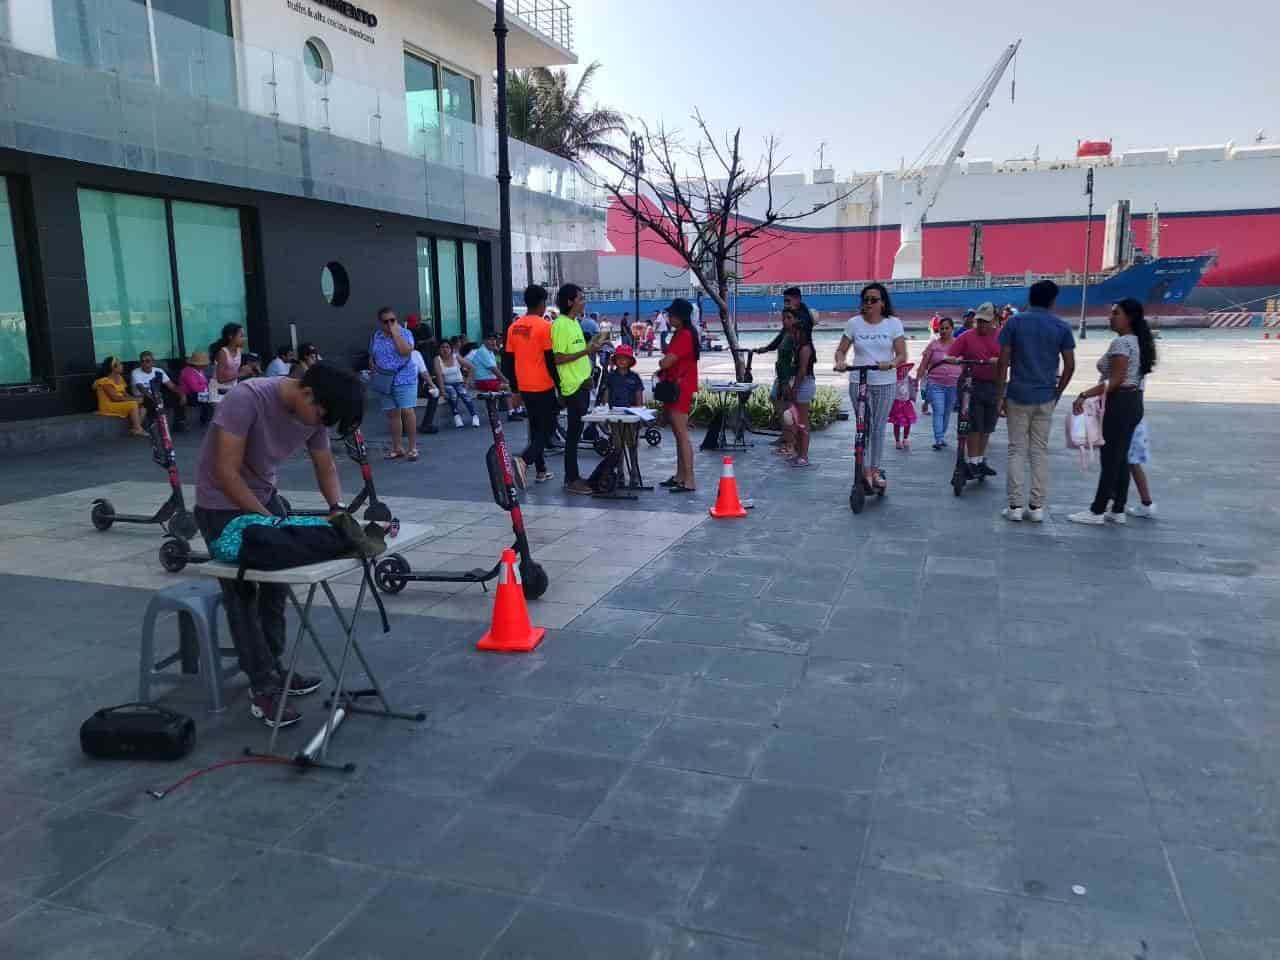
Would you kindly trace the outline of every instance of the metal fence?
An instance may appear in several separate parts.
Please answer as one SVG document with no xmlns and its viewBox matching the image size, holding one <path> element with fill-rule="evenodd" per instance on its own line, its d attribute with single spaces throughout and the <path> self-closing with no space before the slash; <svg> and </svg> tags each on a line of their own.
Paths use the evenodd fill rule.
<svg viewBox="0 0 1280 960">
<path fill-rule="evenodd" d="M 573 51 L 574 47 L 572 11 L 569 6 L 559 0 L 515 0 L 513 15 L 535 30 L 567 50 Z"/>
</svg>

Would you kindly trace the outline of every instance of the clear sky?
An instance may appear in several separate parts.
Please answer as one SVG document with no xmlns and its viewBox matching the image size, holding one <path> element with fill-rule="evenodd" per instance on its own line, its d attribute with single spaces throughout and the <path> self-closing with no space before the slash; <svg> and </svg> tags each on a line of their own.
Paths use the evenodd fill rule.
<svg viewBox="0 0 1280 960">
<path fill-rule="evenodd" d="M 1280 2 L 1270 0 L 922 0 L 868 4 L 847 0 L 572 0 L 576 49 L 582 63 L 601 60 L 594 99 L 635 116 L 688 129 L 696 105 L 716 129 L 743 127 L 744 141 L 755 149 L 769 133 L 782 138 L 790 171 L 816 167 L 819 143 L 827 141 L 827 161 L 840 176 L 907 163 L 948 123 L 1008 43 L 1021 37 L 1015 104 L 1010 102 L 1008 74 L 971 139 L 966 155 L 1000 160 L 1031 155 L 1038 144 L 1042 160 L 1071 156 L 1078 139 L 1114 139 L 1116 149 L 1223 142 L 1250 143 L 1259 127 L 1280 144 Z"/>
</svg>

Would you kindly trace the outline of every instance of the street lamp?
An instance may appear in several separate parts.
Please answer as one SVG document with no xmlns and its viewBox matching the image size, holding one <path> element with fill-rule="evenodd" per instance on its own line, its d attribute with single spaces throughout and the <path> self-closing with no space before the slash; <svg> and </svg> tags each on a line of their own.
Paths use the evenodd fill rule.
<svg viewBox="0 0 1280 960">
<path fill-rule="evenodd" d="M 495 332 L 503 332 L 510 319 L 513 299 L 511 266 L 512 256 L 510 193 L 511 176 L 509 163 L 506 49 L 507 29 L 504 0 L 496 0 L 495 20 L 493 31 L 496 41 L 497 91 L 497 125 L 499 208 L 499 263 L 502 309 Z"/>
<path fill-rule="evenodd" d="M 644 139 L 633 132 L 630 139 L 631 159 L 634 177 L 634 187 L 633 202 L 635 206 L 634 225 L 634 311 L 634 318 L 637 322 L 641 319 L 640 308 L 640 242 L 641 222 L 638 214 L 640 191 L 640 176 L 644 169 L 644 156 L 645 150 Z"/>
<path fill-rule="evenodd" d="M 1094 170 L 1091 166 L 1087 172 L 1085 191 L 1088 198 L 1088 208 L 1084 272 L 1081 293 L 1082 299 L 1079 329 L 1080 340 L 1087 339 L 1087 301 L 1089 282 L 1094 194 Z"/>
</svg>

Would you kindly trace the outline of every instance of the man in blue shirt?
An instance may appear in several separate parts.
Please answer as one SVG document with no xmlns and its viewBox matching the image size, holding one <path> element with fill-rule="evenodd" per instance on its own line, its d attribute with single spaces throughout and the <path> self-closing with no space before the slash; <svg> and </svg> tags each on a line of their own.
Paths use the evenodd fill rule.
<svg viewBox="0 0 1280 960">
<path fill-rule="evenodd" d="M 1018 312 L 1007 321 L 999 335 L 1001 350 L 996 376 L 1001 410 L 1007 417 L 1008 437 L 1007 492 L 1009 506 L 1002 513 L 1008 520 L 1042 522 L 1048 491 L 1048 445 L 1054 407 L 1074 374 L 1074 341 L 1069 324 L 1051 312 L 1060 288 L 1052 281 L 1042 280 L 1029 289 L 1029 308 Z M 1023 488 L 1029 458 L 1031 475 L 1029 499 L 1024 498 Z"/>
</svg>

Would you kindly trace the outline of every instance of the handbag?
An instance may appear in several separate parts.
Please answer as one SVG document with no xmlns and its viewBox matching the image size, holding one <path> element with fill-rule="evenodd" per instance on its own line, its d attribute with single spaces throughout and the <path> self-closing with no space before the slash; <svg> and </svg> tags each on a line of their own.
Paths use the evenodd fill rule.
<svg viewBox="0 0 1280 960">
<path fill-rule="evenodd" d="M 674 404 L 679 400 L 680 392 L 678 384 L 672 381 L 662 380 L 655 385 L 653 393 L 655 400 L 664 404 Z"/>
<path fill-rule="evenodd" d="M 371 337 L 369 354 L 371 371 L 368 380 L 369 389 L 381 395 L 388 396 L 392 394 L 395 378 L 412 360 L 412 354 L 398 367 L 393 370 L 385 370 L 379 366 L 374 358 L 375 354 L 373 349 L 374 339 Z"/>
<path fill-rule="evenodd" d="M 1101 399 L 1089 398 L 1085 400 L 1083 413 L 1076 415 L 1072 409 L 1067 410 L 1064 421 L 1066 445 L 1068 449 L 1074 449 L 1079 451 L 1082 468 L 1086 466 L 1092 454 L 1105 443 L 1102 430 L 1102 420 L 1105 409 L 1105 394 Z"/>
</svg>

